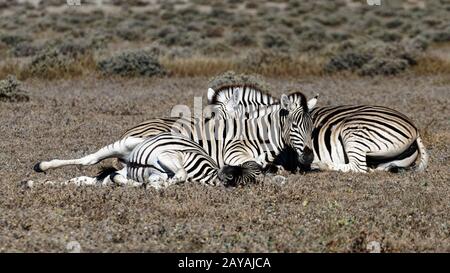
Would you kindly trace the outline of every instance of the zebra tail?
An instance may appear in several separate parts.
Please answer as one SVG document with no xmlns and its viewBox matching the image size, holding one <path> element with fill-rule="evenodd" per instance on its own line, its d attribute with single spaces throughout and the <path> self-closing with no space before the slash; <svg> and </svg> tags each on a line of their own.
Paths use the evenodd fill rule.
<svg viewBox="0 0 450 273">
<path fill-rule="evenodd" d="M 105 178 L 118 171 L 117 169 L 111 166 L 112 167 L 102 167 L 102 168 L 97 174 L 95 178 L 99 181 L 103 181 Z"/>
<path fill-rule="evenodd" d="M 429 156 L 424 145 L 420 136 L 418 136 L 416 140 L 418 146 L 419 156 L 419 162 L 415 170 L 419 172 L 424 172 L 427 167 L 429 159 Z"/>
</svg>

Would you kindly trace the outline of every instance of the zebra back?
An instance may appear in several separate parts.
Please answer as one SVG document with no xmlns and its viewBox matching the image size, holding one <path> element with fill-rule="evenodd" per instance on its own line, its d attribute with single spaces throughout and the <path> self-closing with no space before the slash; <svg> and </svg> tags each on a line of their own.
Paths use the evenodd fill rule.
<svg viewBox="0 0 450 273">
<path fill-rule="evenodd" d="M 128 178 L 140 182 L 145 182 L 147 177 L 152 170 L 160 172 L 165 172 L 167 171 L 156 164 L 157 156 L 164 152 L 182 154 L 182 158 L 174 158 L 174 160 L 180 160 L 183 167 L 187 173 L 187 177 L 188 181 L 194 181 L 206 184 L 215 184 L 219 168 L 214 160 L 206 153 L 204 149 L 192 140 L 180 135 L 174 135 L 170 133 L 161 133 L 154 137 L 149 138 L 137 146 L 130 154 L 127 163 L 127 168 Z"/>
<path fill-rule="evenodd" d="M 209 104 L 227 103 L 237 92 L 238 96 L 238 100 L 245 106 L 250 105 L 269 105 L 278 102 L 278 99 L 252 85 L 230 85 L 226 86 L 223 86 L 215 90 L 209 87 L 207 95 L 208 103 Z"/>
</svg>

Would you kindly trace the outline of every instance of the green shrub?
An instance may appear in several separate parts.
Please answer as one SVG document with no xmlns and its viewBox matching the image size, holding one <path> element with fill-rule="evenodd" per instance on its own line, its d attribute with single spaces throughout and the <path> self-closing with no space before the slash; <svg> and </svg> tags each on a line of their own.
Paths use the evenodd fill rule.
<svg viewBox="0 0 450 273">
<path fill-rule="evenodd" d="M 347 71 L 351 71 L 361 75 L 394 75 L 404 70 L 408 67 L 416 64 L 416 52 L 421 48 L 410 46 L 412 45 L 407 46 L 404 44 L 396 44 L 380 42 L 362 43 L 363 42 L 346 45 L 343 50 L 333 56 L 325 66 L 325 72 Z M 413 44 L 414 40 L 409 42 Z"/>
<path fill-rule="evenodd" d="M 272 32 L 268 32 L 270 33 L 264 33 L 261 38 L 262 38 L 262 42 L 264 47 L 267 48 L 280 48 L 287 47 L 289 44 L 286 38 L 282 35 L 278 33 Z"/>
<path fill-rule="evenodd" d="M 8 45 L 9 46 L 13 47 L 19 44 L 20 43 L 27 42 L 31 42 L 32 40 L 30 36 L 21 34 L 10 34 L 6 33 L 0 35 L 0 41 Z"/>
<path fill-rule="evenodd" d="M 146 51 L 141 50 L 137 51 L 130 51 L 124 52 L 103 60 L 98 63 L 98 67 L 104 74 L 126 76 L 144 76 L 149 77 L 165 75 L 166 73 L 164 69 L 159 62 L 157 58 L 154 57 L 154 55 Z"/>
<path fill-rule="evenodd" d="M 243 47 L 247 47 L 252 46 L 256 44 L 256 42 L 252 35 L 242 32 L 234 32 L 228 37 L 228 41 L 230 45 L 234 46 Z"/>
<path fill-rule="evenodd" d="M 380 57 L 374 57 L 364 64 L 358 72 L 359 74 L 364 76 L 383 75 L 394 75 L 399 73 L 405 70 L 409 65 L 408 60 L 400 58 Z"/>
<path fill-rule="evenodd" d="M 432 33 L 432 38 L 433 42 L 439 42 L 437 43 L 445 42 L 449 42 L 450 40 L 450 27 L 446 27 L 448 28 L 442 30 L 438 30 Z"/>
<path fill-rule="evenodd" d="M 201 48 L 201 52 L 206 55 L 209 56 L 223 56 L 233 52 L 231 48 L 226 44 L 222 42 L 206 42 L 203 44 L 198 46 Z"/>
<path fill-rule="evenodd" d="M 14 46 L 11 51 L 12 55 L 16 57 L 27 57 L 36 55 L 41 49 L 40 47 L 27 42 L 23 42 Z"/>
<path fill-rule="evenodd" d="M 278 51 L 266 50 L 252 50 L 247 53 L 243 58 L 238 61 L 238 67 L 245 71 L 249 71 L 253 72 L 260 71 L 272 66 L 278 65 L 282 63 L 291 63 L 292 59 L 289 54 L 283 53 Z"/>
<path fill-rule="evenodd" d="M 29 101 L 29 96 L 28 96 L 26 91 L 22 90 L 20 87 L 21 83 L 13 76 L 9 75 L 6 79 L 2 80 L 0 80 L 0 101 L 9 102 L 14 102 Z"/>
<path fill-rule="evenodd" d="M 48 78 L 53 78 L 58 77 L 58 74 L 70 74 L 73 72 L 71 68 L 74 63 L 76 63 L 76 59 L 70 56 L 63 54 L 54 48 L 50 48 L 42 51 L 33 57 L 31 62 L 29 65 L 29 71 L 31 75 L 35 77 Z"/>
</svg>

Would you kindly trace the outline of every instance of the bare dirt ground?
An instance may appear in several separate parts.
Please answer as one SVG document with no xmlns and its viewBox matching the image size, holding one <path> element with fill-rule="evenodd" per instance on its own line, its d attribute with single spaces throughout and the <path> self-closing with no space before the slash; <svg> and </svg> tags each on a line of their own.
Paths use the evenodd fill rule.
<svg viewBox="0 0 450 273">
<path fill-rule="evenodd" d="M 116 140 L 125 129 L 148 118 L 169 115 L 171 106 L 178 104 L 192 105 L 194 96 L 206 96 L 207 78 L 115 79 L 101 79 L 91 78 L 50 82 L 43 80 L 26 80 L 24 88 L 30 91 L 30 102 L 0 104 L 0 251 L 64 252 L 69 241 L 78 241 L 83 252 L 167 251 L 224 252 L 246 251 L 281 252 L 365 251 L 370 241 L 378 241 L 385 252 L 411 251 L 450 252 L 450 109 L 450 80 L 440 76 L 415 77 L 406 75 L 397 78 L 326 77 L 297 80 L 269 80 L 277 95 L 286 89 L 302 90 L 309 96 L 320 93 L 320 104 L 371 103 L 393 107 L 410 116 L 421 130 L 431 158 L 427 172 L 420 174 L 413 172 L 391 173 L 348 174 L 327 172 L 290 175 L 284 185 L 268 183 L 240 188 L 228 189 L 186 184 L 172 187 L 160 192 L 141 188 L 47 185 L 37 183 L 44 180 L 61 181 L 80 175 L 93 175 L 99 170 L 99 166 L 84 168 L 70 167 L 41 174 L 34 173 L 31 168 L 36 161 L 54 158 L 70 158 L 82 156 Z M 28 188 L 20 183 L 30 179 L 35 181 L 34 187 Z M 100 164 L 107 166 L 110 161 Z"/>
</svg>

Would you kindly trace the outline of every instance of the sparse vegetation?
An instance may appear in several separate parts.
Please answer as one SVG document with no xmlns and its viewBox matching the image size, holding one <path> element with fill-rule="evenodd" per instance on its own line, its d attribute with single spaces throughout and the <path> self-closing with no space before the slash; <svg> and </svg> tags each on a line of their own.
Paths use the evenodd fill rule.
<svg viewBox="0 0 450 273">
<path fill-rule="evenodd" d="M 450 175 L 448 169 L 450 162 L 450 135 L 448 131 L 448 106 L 450 102 L 450 81 L 443 75 L 416 76 L 405 74 L 387 79 L 381 78 L 324 76 L 287 80 L 274 77 L 254 78 L 257 83 L 269 83 L 270 93 L 278 97 L 289 87 L 302 91 L 309 97 L 319 92 L 319 105 L 355 103 L 360 104 L 374 103 L 395 108 L 408 115 L 420 129 L 430 156 L 430 166 L 424 174 L 410 171 L 395 174 L 375 172 L 366 174 L 323 172 L 289 175 L 283 186 L 268 179 L 262 184 L 230 189 L 187 183 L 172 186 L 162 191 L 141 188 L 61 185 L 61 181 L 81 175 L 95 175 L 101 167 L 97 166 L 81 168 L 69 167 L 42 174 L 34 173 L 31 168 L 38 159 L 71 158 L 86 154 L 116 140 L 125 129 L 149 118 L 167 116 L 172 106 L 176 104 L 192 105 L 194 96 L 204 96 L 209 85 L 206 78 L 171 78 L 156 80 L 145 78 L 100 78 L 88 76 L 78 79 L 69 79 L 50 82 L 46 80 L 31 80 L 26 83 L 32 101 L 25 106 L 0 102 L 0 161 L 2 165 L 0 180 L 0 233 L 2 251 L 19 252 L 64 252 L 68 242 L 75 240 L 80 243 L 82 252 L 357 252 L 366 252 L 370 241 L 379 241 L 382 252 L 449 252 Z M 221 77 L 224 83 L 242 75 L 229 73 Z M 34 180 L 33 188 L 21 181 Z M 111 160 L 100 164 L 107 167 Z"/>
<path fill-rule="evenodd" d="M 349 47 L 344 47 L 344 51 L 332 57 L 325 67 L 326 72 L 332 72 L 346 70 L 352 71 L 364 76 L 367 75 L 371 76 L 376 75 L 394 75 L 400 73 L 410 66 L 417 64 L 416 56 L 415 55 L 416 49 L 408 50 L 403 44 L 389 44 L 381 42 L 380 43 L 362 44 L 352 45 Z"/>
<path fill-rule="evenodd" d="M 101 60 L 98 64 L 99 69 L 104 73 L 110 75 L 131 76 L 144 76 L 148 77 L 159 76 L 163 75 L 166 73 L 164 69 L 156 58 L 149 52 L 141 50 L 137 51 L 124 52 L 107 59 Z"/>
<path fill-rule="evenodd" d="M 0 102 L 17 102 L 28 101 L 29 99 L 27 92 L 22 89 L 21 88 L 21 84 L 15 77 L 10 75 L 6 79 L 0 80 Z"/>
<path fill-rule="evenodd" d="M 405 50 L 395 45 L 420 42 L 425 55 L 428 46 L 448 43 L 450 39 L 446 10 L 450 7 L 444 2 L 428 2 L 423 5 L 412 6 L 390 3 L 378 8 L 355 4 L 351 5 L 348 1 L 324 2 L 320 1 L 310 2 L 288 1 L 265 3 L 246 2 L 241 5 L 233 1 L 218 0 L 212 4 L 202 1 L 189 1 L 183 4 L 176 1 L 164 1 L 148 9 L 148 1 L 138 0 L 122 4 L 118 1 L 107 2 L 113 5 L 112 10 L 89 7 L 93 2 L 87 2 L 78 9 L 61 9 L 62 16 L 54 12 L 49 12 L 49 7 L 61 6 L 59 2 L 46 2 L 39 8 L 23 4 L 12 6 L 5 3 L 3 8 L 11 11 L 0 18 L 0 55 L 8 57 L 2 65 L 14 63 L 17 58 L 42 56 L 43 45 L 57 41 L 81 50 L 87 49 L 90 55 L 98 61 L 104 56 L 118 54 L 126 48 L 141 48 L 150 44 L 161 47 L 159 61 L 167 63 L 168 58 L 182 64 L 183 69 L 171 68 L 171 75 L 187 75 L 210 76 L 212 72 L 194 66 L 200 63 L 203 68 L 214 67 L 221 61 L 216 58 L 226 59 L 227 67 L 213 70 L 222 72 L 232 67 L 235 71 L 266 73 L 273 72 L 277 75 L 300 76 L 306 71 L 298 68 L 298 60 L 313 61 L 307 73 L 339 72 L 343 70 L 363 76 L 376 74 L 389 75 L 410 71 L 411 61 L 401 57 Z M 373 44 L 381 44 L 385 47 L 393 46 L 398 52 L 385 51 L 386 55 L 368 56 L 366 48 Z M 263 51 L 270 51 L 270 64 L 263 68 L 253 67 L 254 59 L 263 58 Z M 358 41 L 359 46 L 347 51 L 339 50 L 330 53 L 330 48 L 342 48 L 351 40 Z M 81 60 L 76 57 L 64 54 L 66 61 L 73 66 Z M 33 73 L 34 77 L 52 78 L 44 73 Z M 91 10 L 84 11 L 85 6 Z M 317 70 L 317 65 L 323 66 Z"/>
<path fill-rule="evenodd" d="M 43 0 L 39 6 L 14 0 L 0 1 L 0 237 L 0 251 L 34 251 L 63 252 L 70 240 L 79 241 L 82 252 L 168 252 L 173 251 L 212 252 L 366 252 L 373 241 L 382 252 L 450 251 L 449 216 L 450 207 L 449 164 L 450 142 L 448 115 L 450 76 L 449 1 L 383 1 L 383 6 L 371 7 L 355 0 L 317 1 L 283 0 L 266 1 L 246 0 L 164 0 L 103 1 L 104 6 L 94 6 L 94 0 L 84 1 L 81 7 L 69 7 L 61 0 Z M 303 91 L 308 97 L 320 93 L 318 105 L 361 104 L 385 105 L 401 111 L 415 121 L 430 155 L 430 163 L 426 173 L 402 172 L 395 174 L 374 172 L 366 174 L 319 172 L 289 175 L 283 185 L 267 177 L 261 184 L 229 189 L 184 183 L 159 192 L 141 188 L 113 187 L 77 187 L 58 183 L 75 176 L 96 174 L 100 167 L 113 163 L 109 159 L 94 167 L 57 169 L 44 175 L 32 172 L 32 165 L 41 159 L 78 157 L 118 139 L 124 129 L 150 118 L 167 116 L 172 106 L 178 104 L 192 105 L 193 97 L 204 96 L 208 87 L 216 88 L 237 83 L 252 85 L 271 93 L 275 97 L 291 91 Z"/>
</svg>

